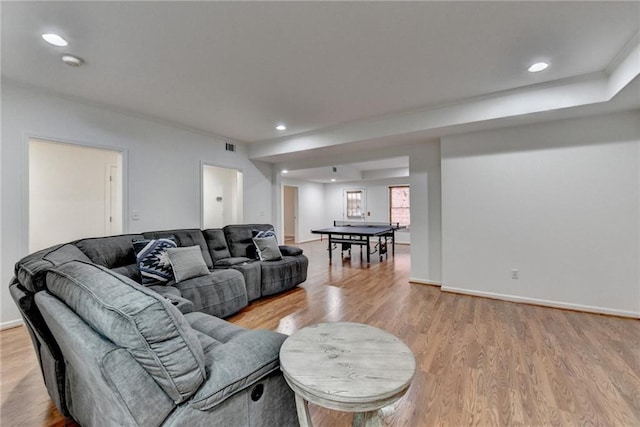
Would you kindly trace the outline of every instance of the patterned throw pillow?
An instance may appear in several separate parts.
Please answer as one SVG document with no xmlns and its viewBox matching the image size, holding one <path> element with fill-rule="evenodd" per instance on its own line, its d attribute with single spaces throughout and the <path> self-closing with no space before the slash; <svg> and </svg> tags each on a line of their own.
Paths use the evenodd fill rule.
<svg viewBox="0 0 640 427">
<path fill-rule="evenodd" d="M 173 273 L 167 252 L 167 248 L 173 248 L 177 247 L 176 243 L 173 239 L 167 238 L 144 240 L 134 241 L 133 245 L 136 255 L 137 263 L 141 276 L 143 285 L 153 284 L 160 282 L 166 282 L 173 279 Z"/>
<path fill-rule="evenodd" d="M 252 237 L 255 238 L 276 237 L 276 233 L 275 233 L 274 229 L 264 230 L 266 231 L 254 230 L 256 229 L 252 230 Z"/>
</svg>

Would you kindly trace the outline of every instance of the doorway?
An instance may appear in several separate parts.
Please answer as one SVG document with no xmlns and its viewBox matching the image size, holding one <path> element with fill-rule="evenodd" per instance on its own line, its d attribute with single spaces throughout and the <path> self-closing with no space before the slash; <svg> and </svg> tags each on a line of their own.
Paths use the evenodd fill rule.
<svg viewBox="0 0 640 427">
<path fill-rule="evenodd" d="M 202 163 L 202 229 L 217 228 L 221 228 L 226 225 L 233 224 L 241 224 L 243 221 L 243 172 L 236 169 L 221 167 Z"/>
<path fill-rule="evenodd" d="M 283 188 L 283 211 L 284 233 L 285 243 L 298 243 L 298 238 L 297 234 L 298 226 L 298 188 L 294 186 L 285 186 Z"/>
<path fill-rule="evenodd" d="M 29 196 L 29 253 L 60 243 L 82 238 L 122 234 L 122 153 L 117 151 L 33 138 L 28 140 Z"/>
</svg>

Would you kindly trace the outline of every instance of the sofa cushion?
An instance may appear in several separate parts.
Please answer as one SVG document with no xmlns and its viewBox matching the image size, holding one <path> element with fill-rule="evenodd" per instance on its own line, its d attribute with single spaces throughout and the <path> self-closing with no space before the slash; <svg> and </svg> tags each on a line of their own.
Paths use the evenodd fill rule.
<svg viewBox="0 0 640 427">
<path fill-rule="evenodd" d="M 186 298 L 193 302 L 195 311 L 201 311 L 205 313 L 219 317 L 225 317 L 235 313 L 248 305 L 248 298 L 243 275 L 238 271 L 231 269 L 220 270 L 215 270 L 211 273 L 206 275 L 186 280 L 174 285 L 180 290 L 182 297 Z"/>
<path fill-rule="evenodd" d="M 247 253 L 247 247 L 252 246 L 253 248 L 252 234 L 252 230 L 265 231 L 273 229 L 273 226 L 269 224 L 249 224 L 245 225 L 229 225 L 224 227 L 223 229 L 229 248 L 232 257 L 241 257 L 246 256 L 252 258 Z"/>
<path fill-rule="evenodd" d="M 202 232 L 204 236 L 208 247 L 209 252 L 214 263 L 220 260 L 231 257 L 224 233 L 222 229 L 209 229 Z"/>
<path fill-rule="evenodd" d="M 189 246 L 191 247 L 169 248 L 167 252 L 175 277 L 176 283 L 178 283 L 188 279 L 209 274 L 209 270 L 202 257 L 202 252 L 198 246 Z"/>
<path fill-rule="evenodd" d="M 247 331 L 247 329 L 214 316 L 207 315 L 201 312 L 193 312 L 185 315 L 185 318 L 194 330 L 198 331 L 218 341 L 223 343 L 228 341 L 234 337 Z"/>
<path fill-rule="evenodd" d="M 142 284 L 146 285 L 161 282 L 167 282 L 173 279 L 174 275 L 167 250 L 171 248 L 176 248 L 176 242 L 171 238 L 162 238 L 158 239 L 145 239 L 132 242 L 136 256 L 137 265 L 140 272 Z"/>
<path fill-rule="evenodd" d="M 279 248 L 283 256 L 296 256 L 301 255 L 303 254 L 303 250 L 301 248 L 285 245 L 280 245 Z"/>
<path fill-rule="evenodd" d="M 36 292 L 45 289 L 45 274 L 48 269 L 57 265 L 73 260 L 90 261 L 88 257 L 74 245 L 68 244 L 58 245 L 38 251 L 23 258 L 15 264 L 15 275 L 24 288 L 32 292 Z"/>
<path fill-rule="evenodd" d="M 208 248 L 207 243 L 201 230 L 199 229 L 180 229 L 176 230 L 160 231 L 147 232 L 143 233 L 144 237 L 150 239 L 155 239 L 163 237 L 172 236 L 176 242 L 178 247 L 199 246 L 202 252 L 203 258 L 206 264 L 209 269 L 213 268 L 213 263 Z"/>
<path fill-rule="evenodd" d="M 206 381 L 189 402 L 189 406 L 202 411 L 208 411 L 225 400 L 231 395 L 249 387 L 271 373 L 279 369 L 279 350 L 287 336 L 276 332 L 264 330 L 247 330 L 232 335 L 229 339 L 223 342 L 211 337 L 205 333 L 200 337 L 204 350 L 206 362 L 210 369 L 209 374 Z"/>
<path fill-rule="evenodd" d="M 126 349 L 176 403 L 183 402 L 197 390 L 206 378 L 203 349 L 196 334 L 181 313 L 161 296 L 122 276 L 118 275 L 103 267 L 84 262 L 72 261 L 49 270 L 46 277 L 48 289 L 94 329 L 116 345 Z"/>
<path fill-rule="evenodd" d="M 137 264 L 130 264 L 123 266 L 110 269 L 114 272 L 129 278 L 138 283 L 142 283 L 142 279 L 139 268 Z"/>
<path fill-rule="evenodd" d="M 133 240 L 140 240 L 144 239 L 143 235 L 137 234 L 130 234 L 128 235 L 123 235 L 107 237 L 91 238 L 79 240 L 73 243 L 77 247 L 88 256 L 92 262 L 111 269 L 132 264 L 136 265 L 136 259 L 132 244 Z"/>
</svg>

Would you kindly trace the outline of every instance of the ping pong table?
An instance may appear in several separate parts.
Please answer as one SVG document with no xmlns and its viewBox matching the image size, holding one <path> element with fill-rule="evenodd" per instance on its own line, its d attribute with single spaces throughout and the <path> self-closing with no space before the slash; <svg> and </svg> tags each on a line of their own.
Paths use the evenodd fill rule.
<svg viewBox="0 0 640 427">
<path fill-rule="evenodd" d="M 391 245 L 392 255 L 395 255 L 395 231 L 403 227 L 397 223 L 375 223 L 353 222 L 334 221 L 334 227 L 310 230 L 312 234 L 328 235 L 328 241 L 329 263 L 332 263 L 332 250 L 336 248 L 337 244 L 341 244 L 341 253 L 343 256 L 346 249 L 351 253 L 351 245 L 358 245 L 362 255 L 362 247 L 366 245 L 367 264 L 370 264 L 370 254 L 378 252 L 381 262 L 384 256 L 388 259 L 388 241 L 391 240 Z M 371 250 L 371 238 L 377 238 L 374 248 L 373 253 Z"/>
</svg>

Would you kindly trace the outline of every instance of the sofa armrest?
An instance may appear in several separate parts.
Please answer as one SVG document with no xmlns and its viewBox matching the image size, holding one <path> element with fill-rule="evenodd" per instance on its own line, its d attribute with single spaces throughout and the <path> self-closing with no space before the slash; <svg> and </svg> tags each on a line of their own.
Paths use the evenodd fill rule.
<svg viewBox="0 0 640 427">
<path fill-rule="evenodd" d="M 231 257 L 227 258 L 220 259 L 214 262 L 214 269 L 225 268 L 229 268 L 236 265 L 243 264 L 254 261 L 255 260 L 245 257 Z"/>
<path fill-rule="evenodd" d="M 190 399 L 189 406 L 198 410 L 207 411 L 224 401 L 230 396 L 251 386 L 270 374 L 279 370 L 279 350 L 287 336 L 276 332 L 264 330 L 249 330 L 234 336 L 227 342 L 209 346 L 205 350 L 205 360 L 208 374 L 207 378 L 198 391 Z"/>
<path fill-rule="evenodd" d="M 178 309 L 182 314 L 190 313 L 194 311 L 194 306 L 193 302 L 185 298 L 179 296 L 171 295 L 167 295 L 163 297 Z"/>
<path fill-rule="evenodd" d="M 182 295 L 180 290 L 174 286 L 161 284 L 157 284 L 155 285 L 147 286 L 147 288 L 152 290 L 164 297 L 178 296 L 179 297 Z M 171 283 L 176 284 L 172 281 Z"/>
<path fill-rule="evenodd" d="M 291 246 L 284 245 L 280 245 L 279 248 L 283 256 L 295 256 L 302 255 L 304 251 L 300 248 Z"/>
<path fill-rule="evenodd" d="M 194 311 L 194 306 L 193 302 L 181 296 L 181 291 L 174 286 L 160 285 L 153 285 L 148 287 L 166 299 L 170 303 L 178 308 L 179 311 L 184 314 L 189 313 Z"/>
</svg>

